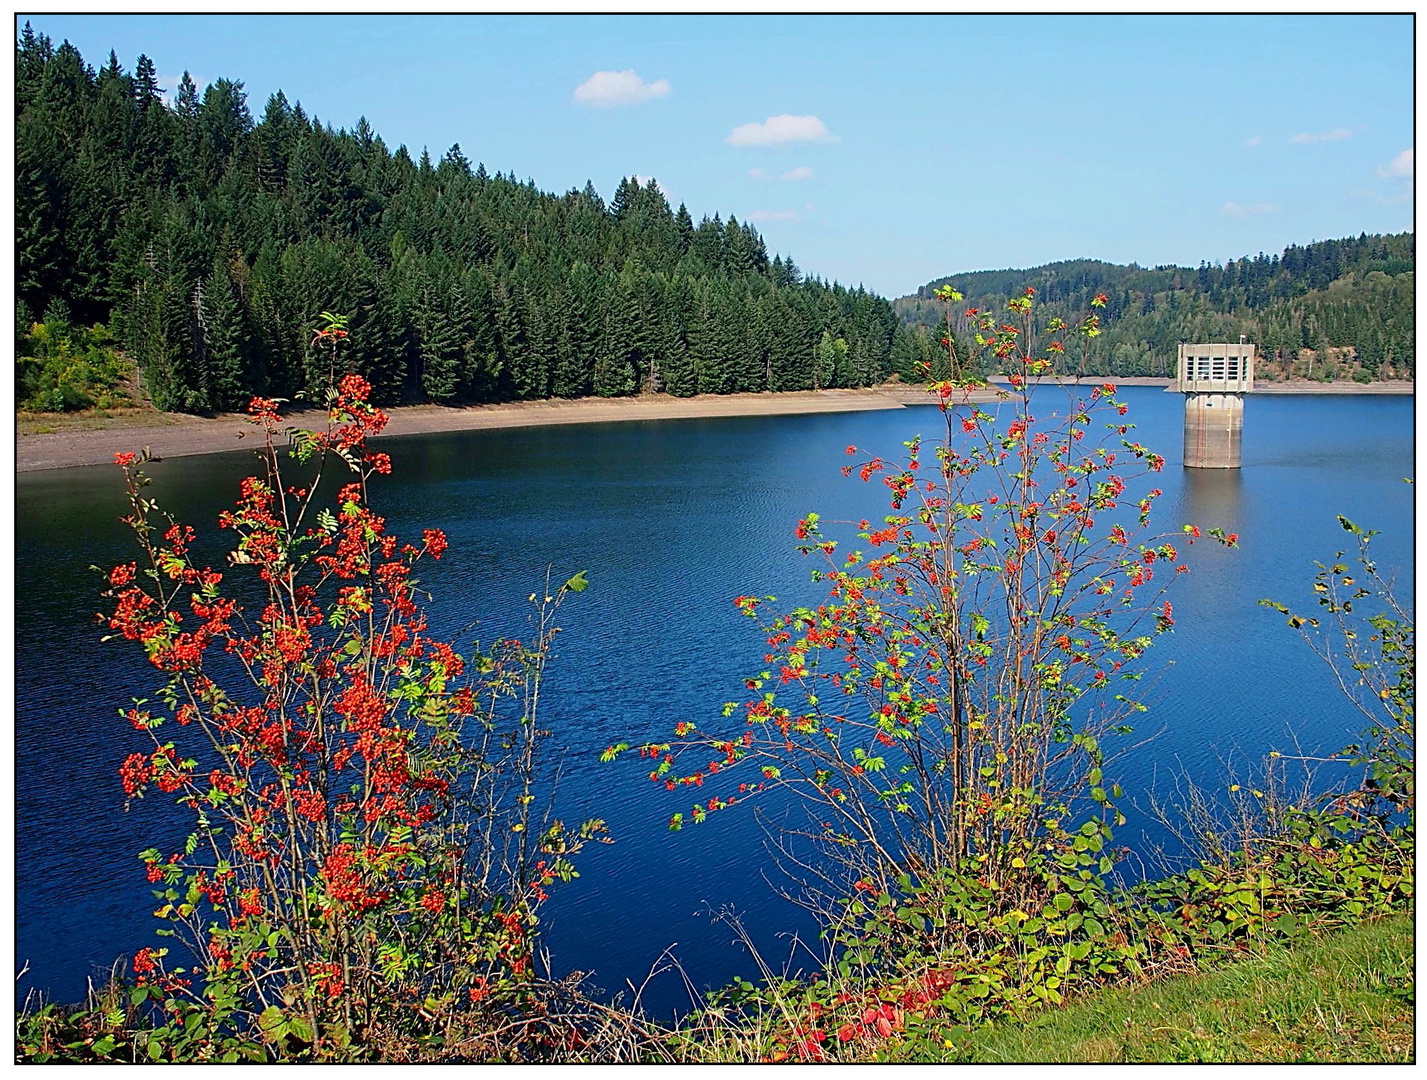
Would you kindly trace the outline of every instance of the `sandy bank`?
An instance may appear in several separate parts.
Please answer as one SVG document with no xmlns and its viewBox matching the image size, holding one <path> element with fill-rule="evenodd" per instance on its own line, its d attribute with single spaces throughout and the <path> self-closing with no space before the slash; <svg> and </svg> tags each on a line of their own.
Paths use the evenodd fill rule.
<svg viewBox="0 0 1427 1080">
<path fill-rule="evenodd" d="M 1414 393 L 1414 383 L 1409 381 L 1384 381 L 1365 384 L 1349 381 L 1320 382 L 1304 380 L 1297 380 L 1282 382 L 1266 382 L 1256 378 L 1253 393 L 1300 394 L 1405 394 L 1410 395 Z"/>
<path fill-rule="evenodd" d="M 601 422 L 798 414 L 895 409 L 927 399 L 926 393 L 911 387 L 881 390 L 834 390 L 680 398 L 664 395 L 648 395 L 637 398 L 539 401 L 453 408 L 430 405 L 391 408 L 391 420 L 382 437 L 484 429 Z M 16 472 L 21 472 L 110 463 L 117 451 L 136 451 L 147 445 L 160 457 L 177 457 L 237 450 L 252 446 L 255 429 L 239 414 L 224 414 L 212 419 L 178 414 L 150 414 L 85 424 L 83 418 L 56 418 L 53 431 L 21 432 L 16 439 Z M 323 413 L 311 410 L 294 412 L 285 417 L 295 426 L 322 427 Z"/>
<path fill-rule="evenodd" d="M 1413 394 L 1415 384 L 1410 381 L 1380 381 L 1364 384 L 1348 380 L 1325 382 L 1298 379 L 1278 382 L 1255 378 L 1253 394 L 1351 394 L 1356 395 Z M 1112 383 L 1118 386 L 1140 386 L 1172 388 L 1176 380 L 1164 377 L 1124 377 L 1087 375 L 1080 381 L 1084 384 Z M 1050 384 L 1074 382 L 1068 378 L 1035 379 L 1033 382 Z M 993 383 L 1004 384 L 1004 377 L 990 376 Z"/>
</svg>

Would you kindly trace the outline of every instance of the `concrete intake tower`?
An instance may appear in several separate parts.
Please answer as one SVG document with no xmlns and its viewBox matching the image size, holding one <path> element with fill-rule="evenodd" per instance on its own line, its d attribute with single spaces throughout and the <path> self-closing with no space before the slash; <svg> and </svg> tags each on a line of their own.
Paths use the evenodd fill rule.
<svg viewBox="0 0 1427 1080">
<path fill-rule="evenodd" d="M 1226 469 L 1240 468 L 1244 394 L 1252 391 L 1255 345 L 1242 342 L 1235 344 L 1181 344 L 1178 351 L 1177 390 L 1185 395 L 1183 465 L 1187 468 Z"/>
</svg>

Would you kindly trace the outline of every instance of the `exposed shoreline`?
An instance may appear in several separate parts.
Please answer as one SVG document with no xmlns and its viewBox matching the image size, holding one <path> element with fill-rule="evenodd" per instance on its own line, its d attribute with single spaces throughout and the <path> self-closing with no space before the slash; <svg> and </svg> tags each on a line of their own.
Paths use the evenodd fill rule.
<svg viewBox="0 0 1427 1080">
<path fill-rule="evenodd" d="M 425 405 L 390 408 L 391 420 L 383 437 L 486 429 L 625 421 L 787 415 L 895 409 L 932 400 L 923 389 L 911 386 L 677 398 L 665 395 L 647 395 L 636 398 L 557 400 L 460 407 Z M 112 463 L 116 451 L 137 451 L 147 445 L 159 457 L 181 457 L 246 449 L 252 428 L 240 414 L 224 414 L 215 418 L 149 413 L 103 421 L 96 418 L 55 418 L 53 432 L 16 432 L 16 473 Z M 1257 382 L 1254 393 L 1364 394 L 1413 393 L 1413 383 L 1269 383 Z M 1120 385 L 1167 386 L 1173 381 L 1165 378 L 1086 376 L 1084 383 L 1114 382 Z M 289 414 L 294 426 L 322 426 L 323 414 L 316 409 Z M 977 393 L 972 400 L 994 401 L 994 390 Z"/>
<path fill-rule="evenodd" d="M 1253 393 L 1304 394 L 1354 394 L 1381 395 L 1385 394 L 1410 395 L 1415 394 L 1415 383 L 1408 381 L 1384 381 L 1365 384 L 1348 381 L 1338 381 L 1323 383 L 1304 380 L 1296 380 L 1285 382 L 1267 382 L 1256 378 Z"/>
<path fill-rule="evenodd" d="M 1252 394 L 1293 394 L 1410 395 L 1415 393 L 1415 382 L 1402 380 L 1384 380 L 1365 384 L 1347 380 L 1324 382 L 1299 379 L 1277 382 L 1255 377 Z M 1156 386 L 1168 389 L 1176 383 L 1176 379 L 1165 377 L 1122 377 L 1099 375 L 1086 375 L 1080 381 L 1086 385 L 1112 383 L 1118 386 Z M 1074 381 L 1063 377 L 1049 379 L 1037 379 L 1033 382 L 1061 383 Z M 1003 376 L 991 376 L 991 382 L 999 384 L 1005 381 Z"/>
<path fill-rule="evenodd" d="M 666 395 L 647 395 L 636 398 L 553 400 L 459 407 L 428 405 L 400 406 L 389 409 L 390 422 L 380 438 L 457 431 L 605 422 L 847 412 L 902 408 L 927 396 L 916 388 L 888 388 L 884 390 L 835 390 L 677 398 Z M 234 451 L 251 447 L 254 429 L 242 414 L 222 414 L 213 418 L 176 414 L 151 413 L 93 421 L 56 419 L 53 431 L 16 434 L 16 473 L 111 463 L 117 451 L 136 451 L 147 445 L 158 457 L 177 457 Z M 301 410 L 283 416 L 294 426 L 321 427 L 326 419 L 321 410 Z"/>
</svg>

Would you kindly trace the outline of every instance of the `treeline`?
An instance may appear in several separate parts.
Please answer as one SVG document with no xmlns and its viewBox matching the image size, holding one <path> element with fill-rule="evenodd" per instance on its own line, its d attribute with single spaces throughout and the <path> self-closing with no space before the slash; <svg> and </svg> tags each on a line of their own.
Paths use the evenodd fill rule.
<svg viewBox="0 0 1427 1080">
<path fill-rule="evenodd" d="M 1367 236 L 1287 247 L 1281 255 L 1246 257 L 1220 266 L 1203 262 L 1197 269 L 1165 265 L 1151 269 L 1086 260 L 1059 262 L 1029 269 L 985 271 L 943 277 L 892 303 L 906 327 L 935 330 L 943 325 L 944 311 L 931 293 L 947 282 L 966 296 L 965 305 L 996 309 L 1027 285 L 1035 288 L 1044 315 L 1071 319 L 1084 312 L 1095 293 L 1104 293 L 1108 300 L 1101 346 L 1091 360 L 1097 373 L 1125 375 L 1172 375 L 1180 342 L 1237 341 L 1241 333 L 1259 346 L 1262 374 L 1364 374 L 1370 377 L 1413 377 L 1415 233 Z"/>
<path fill-rule="evenodd" d="M 335 130 L 275 92 L 255 123 L 241 82 L 219 78 L 201 93 L 186 74 L 168 106 L 147 56 L 127 73 L 113 53 L 96 73 L 68 41 L 57 47 L 26 24 L 17 45 L 16 104 L 17 289 L 21 321 L 105 322 L 136 363 L 158 408 L 200 411 L 238 407 L 254 393 L 283 397 L 314 394 L 327 383 L 326 358 L 310 348 L 310 334 L 323 309 L 350 317 L 345 363 L 371 381 L 377 401 L 469 402 L 627 394 L 652 389 L 679 395 L 870 385 L 911 367 L 914 346 L 884 298 L 803 275 L 791 258 L 770 257 L 758 232 L 731 216 L 694 221 L 684 205 L 673 211 L 655 183 L 624 179 L 607 206 L 591 184 L 558 196 L 471 163 L 456 144 L 439 160 L 390 150 L 362 118 L 351 131 Z"/>
</svg>

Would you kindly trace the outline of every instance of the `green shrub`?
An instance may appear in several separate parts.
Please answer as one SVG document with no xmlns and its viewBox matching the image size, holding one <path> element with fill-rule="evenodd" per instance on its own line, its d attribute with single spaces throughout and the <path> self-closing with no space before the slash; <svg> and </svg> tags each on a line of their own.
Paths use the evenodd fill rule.
<svg viewBox="0 0 1427 1080">
<path fill-rule="evenodd" d="M 52 319 L 19 326 L 16 354 L 16 391 L 19 407 L 29 411 L 59 412 L 93 408 L 113 408 L 133 404 L 131 397 L 123 388 L 123 383 L 132 373 L 131 365 L 114 350 L 112 337 L 105 325 L 99 324 L 87 328 L 70 326 L 60 314 Z"/>
</svg>

